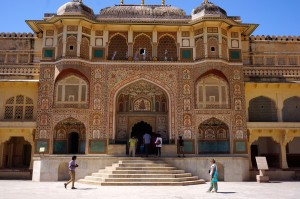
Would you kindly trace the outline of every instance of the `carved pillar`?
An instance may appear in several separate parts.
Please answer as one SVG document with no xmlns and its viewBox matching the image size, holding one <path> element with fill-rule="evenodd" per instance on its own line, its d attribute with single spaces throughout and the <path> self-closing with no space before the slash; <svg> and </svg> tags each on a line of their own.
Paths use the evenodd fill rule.
<svg viewBox="0 0 300 199">
<path fill-rule="evenodd" d="M 207 49 L 208 46 L 207 41 L 208 43 L 208 39 L 207 36 L 208 38 L 207 32 L 207 28 L 203 28 L 203 32 L 204 46 L 205 54 L 205 58 L 208 58 L 208 47 Z"/>
<path fill-rule="evenodd" d="M 93 54 L 93 48 L 95 45 L 96 38 L 95 37 L 95 31 L 93 28 L 91 31 L 91 36 L 89 50 L 89 60 L 92 60 L 93 56 L 92 52 Z"/>
<path fill-rule="evenodd" d="M 133 57 L 133 53 L 134 55 L 133 50 L 133 43 L 131 42 L 132 43 L 128 43 L 128 57 Z"/>
<path fill-rule="evenodd" d="M 281 161 L 281 168 L 283 169 L 287 169 L 288 167 L 286 156 L 286 145 L 285 143 L 281 143 L 280 145 L 281 151 L 281 159 L 280 157 Z"/>
<path fill-rule="evenodd" d="M 82 41 L 82 26 L 80 25 L 79 24 L 78 29 L 77 44 L 77 57 L 80 57 L 81 41 Z"/>
<path fill-rule="evenodd" d="M 158 47 L 157 39 L 158 41 L 157 35 L 157 31 L 155 27 L 152 34 L 152 57 L 157 57 L 157 45 Z"/>
<path fill-rule="evenodd" d="M 67 41 L 66 43 L 67 39 L 67 27 L 66 24 L 63 28 L 63 51 L 62 56 L 65 57 L 66 53 L 66 47 L 67 49 L 66 45 Z"/>
<path fill-rule="evenodd" d="M 56 28 L 54 30 L 54 36 L 53 45 L 55 48 L 54 52 L 55 50 L 55 61 L 57 59 L 58 49 L 58 36 L 57 32 L 58 32 Z"/>
<path fill-rule="evenodd" d="M 281 99 L 277 99 L 277 108 L 278 122 L 283 122 L 282 113 L 283 105 L 283 101 Z"/>
<path fill-rule="evenodd" d="M 220 27 L 218 32 L 219 32 L 218 38 L 219 42 L 219 53 L 218 58 L 222 59 L 222 42 L 223 44 L 222 38 L 222 34 L 220 29 Z"/>
<path fill-rule="evenodd" d="M 280 144 L 280 166 L 282 169 L 286 169 L 288 168 L 286 156 L 286 144 L 288 143 L 286 137 L 287 139 L 288 134 L 288 130 L 285 130 L 278 132 L 277 135 L 275 135 L 272 137 L 274 141 Z"/>
<path fill-rule="evenodd" d="M 157 51 L 158 43 L 153 43 L 152 48 L 153 46 L 152 51 L 152 55 L 153 57 L 157 57 Z"/>
<path fill-rule="evenodd" d="M 128 57 L 133 57 L 133 56 L 135 52 L 133 52 L 133 44 L 134 40 L 133 35 L 133 31 L 132 27 L 129 27 L 128 34 L 128 39 L 127 37 L 128 41 Z"/>
</svg>

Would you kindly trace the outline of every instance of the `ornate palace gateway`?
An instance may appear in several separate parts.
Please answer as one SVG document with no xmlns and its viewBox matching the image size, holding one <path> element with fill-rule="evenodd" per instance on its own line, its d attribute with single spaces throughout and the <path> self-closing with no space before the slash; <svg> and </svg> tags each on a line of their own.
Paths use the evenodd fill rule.
<svg viewBox="0 0 300 199">
<path fill-rule="evenodd" d="M 196 175 L 205 177 L 207 168 L 202 167 L 208 156 L 218 157 L 226 180 L 249 180 L 249 168 L 255 167 L 254 157 L 258 155 L 266 156 L 270 167 L 281 169 L 299 167 L 300 153 L 300 87 L 298 83 L 300 76 L 300 37 L 250 36 L 258 25 L 242 23 L 241 17 L 227 15 L 225 10 L 206 0 L 193 10 L 189 16 L 182 9 L 166 5 L 164 0 L 160 5 L 146 5 L 143 0 L 140 5 L 125 4 L 122 0 L 119 5 L 105 8 L 96 13 L 80 0 L 74 0 L 61 6 L 56 13 L 47 13 L 42 20 L 26 20 L 34 34 L 1 33 L 0 44 L 0 91 L 1 118 L 0 127 L 0 168 L 33 168 L 33 180 L 57 180 L 62 179 L 65 163 L 69 158 L 68 154 L 80 154 L 78 161 L 82 160 L 83 171 L 78 171 L 81 177 L 113 162 L 126 154 L 128 138 L 135 135 L 141 143 L 143 134 L 147 132 L 153 136 L 160 134 L 164 142 L 162 154 L 169 157 L 176 156 L 176 141 L 180 135 L 185 139 L 185 153 L 191 156 L 182 167 L 190 169 Z M 238 171 L 240 176 L 230 175 Z M 170 158 L 171 163 L 178 161 Z"/>
</svg>

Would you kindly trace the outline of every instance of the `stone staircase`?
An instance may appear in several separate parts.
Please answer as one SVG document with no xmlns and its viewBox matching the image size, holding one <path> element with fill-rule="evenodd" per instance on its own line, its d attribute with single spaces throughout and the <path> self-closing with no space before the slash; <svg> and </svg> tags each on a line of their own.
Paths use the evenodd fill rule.
<svg viewBox="0 0 300 199">
<path fill-rule="evenodd" d="M 192 176 L 191 172 L 186 174 L 184 170 L 179 170 L 159 160 L 143 159 L 128 159 L 126 160 L 120 160 L 119 162 L 100 170 L 96 173 L 92 173 L 92 175 L 79 180 L 78 182 L 90 184 L 94 184 L 104 186 L 179 186 L 201 184 L 205 183 L 205 180 L 200 179 L 196 176 Z"/>
</svg>

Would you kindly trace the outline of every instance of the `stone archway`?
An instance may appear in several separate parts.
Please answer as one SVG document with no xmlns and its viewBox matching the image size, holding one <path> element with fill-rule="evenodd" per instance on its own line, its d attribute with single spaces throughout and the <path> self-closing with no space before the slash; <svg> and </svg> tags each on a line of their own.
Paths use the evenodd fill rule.
<svg viewBox="0 0 300 199">
<path fill-rule="evenodd" d="M 9 140 L 3 143 L 3 162 L 2 164 L 4 168 L 28 168 L 30 167 L 31 161 L 32 147 L 30 143 L 23 138 L 25 137 L 11 137 Z"/>
<path fill-rule="evenodd" d="M 300 137 L 295 137 L 292 141 L 287 144 L 286 149 L 287 163 L 289 168 L 300 168 Z"/>
<path fill-rule="evenodd" d="M 84 154 L 85 152 L 86 140 L 86 128 L 84 124 L 78 120 L 77 120 L 73 118 L 70 118 L 63 120 L 56 125 L 54 129 L 53 140 L 53 154 Z"/>
<path fill-rule="evenodd" d="M 251 153 L 252 167 L 256 168 L 256 164 L 255 157 L 258 156 L 265 156 L 267 160 L 269 168 L 280 168 L 280 144 L 276 142 L 271 138 L 273 137 L 259 137 L 258 139 L 251 144 Z"/>
<path fill-rule="evenodd" d="M 230 143 L 229 128 L 227 124 L 226 124 L 222 121 L 218 119 L 213 117 L 201 123 L 198 128 L 199 133 L 198 136 L 198 153 L 217 154 L 223 154 L 230 153 Z"/>
<path fill-rule="evenodd" d="M 143 80 L 138 80 L 124 87 L 118 91 L 116 98 L 115 104 L 116 126 L 115 139 L 116 143 L 126 143 L 131 135 L 132 127 L 137 123 L 143 121 L 149 124 L 152 128 L 152 132 L 161 134 L 164 141 L 169 141 L 169 98 L 166 92 L 160 87 L 150 82 Z"/>
</svg>

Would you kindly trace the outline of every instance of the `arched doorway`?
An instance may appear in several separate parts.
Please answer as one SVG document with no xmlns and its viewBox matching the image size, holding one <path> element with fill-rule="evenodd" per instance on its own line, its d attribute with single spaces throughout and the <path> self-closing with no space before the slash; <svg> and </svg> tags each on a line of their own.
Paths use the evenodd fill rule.
<svg viewBox="0 0 300 199">
<path fill-rule="evenodd" d="M 84 154 L 85 152 L 86 140 L 86 129 L 84 124 L 78 120 L 77 120 L 73 118 L 68 118 L 58 123 L 55 127 L 53 135 L 53 154 Z"/>
<path fill-rule="evenodd" d="M 115 104 L 116 110 L 116 124 L 115 143 L 122 144 L 126 144 L 131 135 L 133 131 L 143 130 L 147 131 L 161 134 L 164 142 L 168 142 L 169 138 L 169 127 L 168 123 L 169 119 L 169 101 L 167 93 L 163 89 L 156 85 L 150 82 L 143 80 L 138 80 L 121 89 L 117 94 Z M 144 124 L 145 123 L 151 126 L 151 128 Z"/>
<path fill-rule="evenodd" d="M 146 133 L 151 134 L 149 135 L 154 136 L 152 132 L 152 126 L 149 124 L 143 121 L 137 123 L 132 127 L 131 136 L 135 136 L 136 139 L 138 139 L 137 151 L 136 151 L 138 155 L 138 153 L 142 153 L 140 146 L 143 144 L 143 135 Z M 153 151 L 151 146 L 150 149 L 150 153 L 154 152 Z"/>
<path fill-rule="evenodd" d="M 4 168 L 29 168 L 31 160 L 31 152 L 32 148 L 31 144 L 24 139 L 24 137 L 11 137 L 10 141 L 5 142 L 3 146 L 3 164 L 2 164 Z"/>
<path fill-rule="evenodd" d="M 229 129 L 228 125 L 223 122 L 222 121 L 215 118 L 210 118 L 199 125 L 198 130 L 199 130 L 198 139 L 198 153 L 201 154 L 221 154 L 230 153 L 229 131 Z"/>
<path fill-rule="evenodd" d="M 77 154 L 79 151 L 79 134 L 76 132 L 71 132 L 70 134 L 69 132 L 68 139 L 68 153 L 71 154 Z"/>
<path fill-rule="evenodd" d="M 300 168 L 300 137 L 295 137 L 291 142 L 287 144 L 286 148 L 287 158 L 288 167 L 291 168 Z"/>
<path fill-rule="evenodd" d="M 265 156 L 267 160 L 268 166 L 271 168 L 280 168 L 280 145 L 274 141 L 271 137 L 259 137 L 259 139 L 252 143 L 251 148 L 251 157 L 253 169 L 257 167 L 255 157 L 258 156 Z"/>
</svg>

